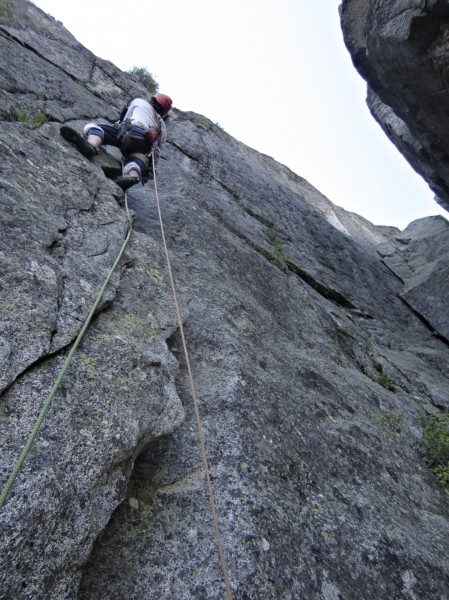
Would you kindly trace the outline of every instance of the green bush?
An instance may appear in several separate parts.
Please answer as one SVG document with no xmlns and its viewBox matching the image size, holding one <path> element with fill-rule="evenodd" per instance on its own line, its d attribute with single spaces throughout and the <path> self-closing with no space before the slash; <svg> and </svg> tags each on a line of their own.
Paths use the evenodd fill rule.
<svg viewBox="0 0 449 600">
<path fill-rule="evenodd" d="M 135 66 L 127 72 L 131 77 L 142 84 L 151 94 L 155 94 L 159 90 L 159 85 L 156 81 L 153 75 L 149 72 L 147 68 L 143 67 L 137 67 Z"/>
<path fill-rule="evenodd" d="M 2 0 L 0 3 L 0 18 L 1 16 L 8 17 L 13 17 L 13 14 L 10 3 L 10 0 Z"/>
<path fill-rule="evenodd" d="M 210 126 L 210 124 L 209 120 L 204 117 L 203 118 L 200 114 L 195 120 L 195 124 L 199 129 L 208 130 Z"/>
<path fill-rule="evenodd" d="M 15 116 L 16 120 L 20 122 L 28 123 L 30 122 L 30 118 L 27 112 L 23 109 L 19 107 L 19 108 L 15 110 Z"/>
<path fill-rule="evenodd" d="M 396 433 L 401 433 L 402 429 L 401 429 L 400 425 L 403 419 L 403 415 L 399 413 L 392 411 L 387 411 L 380 413 L 375 413 L 371 411 L 366 411 L 366 413 L 372 420 L 376 425 L 384 427 Z"/>
<path fill-rule="evenodd" d="M 22 108 L 18 108 L 15 112 L 15 116 L 16 120 L 27 124 L 34 128 L 38 128 L 43 124 L 48 121 L 48 115 L 44 112 L 39 109 L 33 114 L 31 115 L 25 110 Z"/>
<path fill-rule="evenodd" d="M 425 425 L 421 442 L 424 462 L 433 472 L 443 487 L 449 491 L 449 412 L 441 416 L 432 416 Z"/>
<path fill-rule="evenodd" d="M 32 127 L 37 128 L 48 121 L 48 115 L 44 112 L 40 110 L 38 110 L 33 116 L 32 123 Z"/>
<path fill-rule="evenodd" d="M 381 373 L 377 378 L 377 382 L 386 389 L 394 392 L 395 390 L 395 386 L 394 382 L 390 376 L 386 373 Z"/>
</svg>

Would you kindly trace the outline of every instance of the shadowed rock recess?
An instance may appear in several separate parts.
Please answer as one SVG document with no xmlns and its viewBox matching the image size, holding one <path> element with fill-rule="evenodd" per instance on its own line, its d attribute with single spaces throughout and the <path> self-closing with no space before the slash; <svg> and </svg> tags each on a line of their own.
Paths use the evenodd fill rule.
<svg viewBox="0 0 449 600">
<path fill-rule="evenodd" d="M 421 414 L 437 415 L 449 408 L 448 223 L 442 216 L 413 222 L 405 231 L 375 225 L 334 205 L 307 182 L 270 158 L 244 146 L 202 115 L 175 110 L 168 126 L 169 138 L 158 166 L 158 188 L 204 430 L 221 532 L 234 598 L 243 600 L 438 599 L 449 597 L 449 502 L 446 494 L 420 457 Z M 7 600 L 222 600 L 224 592 L 186 370 L 157 219 L 153 182 L 129 191 L 128 199 L 135 218 L 130 243 L 52 404 L 36 442 L 0 514 L 0 598 Z M 115 120 L 128 99 L 146 92 L 112 64 L 88 52 L 57 22 L 25 0 L 11 0 L 0 18 L 0 227 L 0 385 L 0 483 L 4 484 L 127 232 L 122 193 L 109 177 L 120 169 L 115 156 L 104 152 L 90 163 L 58 135 L 62 122 L 79 129 L 89 119 Z"/>
</svg>

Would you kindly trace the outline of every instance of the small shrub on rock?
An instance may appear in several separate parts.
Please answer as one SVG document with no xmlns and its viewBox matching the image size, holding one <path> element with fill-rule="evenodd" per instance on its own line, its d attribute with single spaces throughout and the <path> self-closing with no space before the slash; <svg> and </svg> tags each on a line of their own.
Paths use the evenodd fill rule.
<svg viewBox="0 0 449 600">
<path fill-rule="evenodd" d="M 425 425 L 421 442 L 424 462 L 433 472 L 443 487 L 449 492 L 449 412 L 441 416 L 431 416 Z"/>
<path fill-rule="evenodd" d="M 137 81 L 141 83 L 151 94 L 155 94 L 158 90 L 159 86 L 154 77 L 145 67 L 140 67 L 135 66 L 126 72 Z"/>
</svg>

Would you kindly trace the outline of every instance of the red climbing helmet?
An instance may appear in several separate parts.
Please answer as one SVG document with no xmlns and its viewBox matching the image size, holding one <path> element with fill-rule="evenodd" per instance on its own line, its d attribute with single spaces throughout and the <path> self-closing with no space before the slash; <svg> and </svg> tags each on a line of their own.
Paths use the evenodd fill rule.
<svg viewBox="0 0 449 600">
<path fill-rule="evenodd" d="M 163 94 L 157 94 L 152 98 L 163 108 L 164 112 L 164 116 L 168 114 L 168 113 L 172 107 L 172 100 L 167 95 Z"/>
</svg>

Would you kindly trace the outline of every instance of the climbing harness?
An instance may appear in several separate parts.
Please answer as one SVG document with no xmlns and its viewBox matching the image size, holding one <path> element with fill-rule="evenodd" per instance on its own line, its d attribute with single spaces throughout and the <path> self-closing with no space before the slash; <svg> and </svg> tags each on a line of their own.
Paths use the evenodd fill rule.
<svg viewBox="0 0 449 600">
<path fill-rule="evenodd" d="M 227 564 L 223 548 L 214 494 L 207 455 L 204 431 L 187 346 L 171 264 L 165 233 L 157 185 L 154 155 L 152 150 L 152 168 L 157 210 L 169 279 L 175 307 L 177 323 L 179 328 L 188 375 L 203 464 L 206 480 L 210 506 L 214 528 L 219 559 L 224 579 L 227 600 L 233 600 Z M 109 282 L 122 257 L 131 235 L 132 229 L 132 224 L 127 201 L 127 195 L 125 191 L 125 205 L 128 222 L 128 231 L 124 241 L 115 261 L 108 274 L 86 319 L 79 333 L 39 414 L 35 424 L 19 457 L 14 466 L 11 474 L 3 488 L 0 495 L 0 510 L 4 505 L 11 489 L 31 449 L 50 406 L 71 361 L 92 319 Z"/>
</svg>

